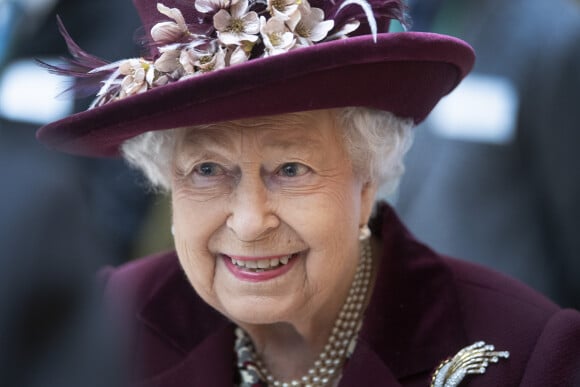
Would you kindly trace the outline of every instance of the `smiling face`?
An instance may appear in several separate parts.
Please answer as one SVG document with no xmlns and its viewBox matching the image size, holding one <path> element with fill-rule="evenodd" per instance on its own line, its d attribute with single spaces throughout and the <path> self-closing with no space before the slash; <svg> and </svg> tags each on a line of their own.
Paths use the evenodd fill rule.
<svg viewBox="0 0 580 387">
<path fill-rule="evenodd" d="M 368 221 L 375 193 L 374 185 L 363 183 L 354 173 L 331 110 L 314 111 L 215 124 L 210 127 L 183 131 L 175 149 L 172 183 L 172 195 L 175 244 L 180 261 L 191 284 L 206 302 L 238 324 L 263 324 L 323 318 L 325 314 L 336 313 L 344 301 L 359 259 L 358 228 Z"/>
</svg>

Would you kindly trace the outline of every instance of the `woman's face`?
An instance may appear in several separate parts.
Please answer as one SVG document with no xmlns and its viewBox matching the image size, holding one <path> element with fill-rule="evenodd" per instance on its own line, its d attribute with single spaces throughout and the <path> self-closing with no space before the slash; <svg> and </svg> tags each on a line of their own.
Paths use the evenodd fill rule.
<svg viewBox="0 0 580 387">
<path fill-rule="evenodd" d="M 173 167 L 172 192 L 174 235 L 178 256 L 189 280 L 200 296 L 209 304 L 239 324 L 263 324 L 313 318 L 331 310 L 343 302 L 358 262 L 358 228 L 368 221 L 375 193 L 374 186 L 363 182 L 355 175 L 341 138 L 341 130 L 335 126 L 334 111 L 321 110 L 216 124 L 207 128 L 184 131 L 177 143 Z"/>
</svg>

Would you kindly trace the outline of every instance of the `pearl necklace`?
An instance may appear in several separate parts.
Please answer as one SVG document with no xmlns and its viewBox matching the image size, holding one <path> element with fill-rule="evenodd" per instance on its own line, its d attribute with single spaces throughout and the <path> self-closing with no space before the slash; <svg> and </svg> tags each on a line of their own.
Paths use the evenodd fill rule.
<svg viewBox="0 0 580 387">
<path fill-rule="evenodd" d="M 321 387 L 326 386 L 340 375 L 340 371 L 346 361 L 354 352 L 359 331 L 362 325 L 363 309 L 369 286 L 372 268 L 372 255 L 370 245 L 370 230 L 365 226 L 361 231 L 361 258 L 358 266 L 346 300 L 333 327 L 332 331 L 327 343 L 312 367 L 308 370 L 307 374 L 298 379 L 287 382 L 283 382 L 274 378 L 257 354 L 250 338 L 240 327 L 236 328 L 236 342 L 235 347 L 238 357 L 238 366 L 242 380 L 240 387 L 252 386 L 259 382 L 265 383 L 270 387 Z"/>
</svg>

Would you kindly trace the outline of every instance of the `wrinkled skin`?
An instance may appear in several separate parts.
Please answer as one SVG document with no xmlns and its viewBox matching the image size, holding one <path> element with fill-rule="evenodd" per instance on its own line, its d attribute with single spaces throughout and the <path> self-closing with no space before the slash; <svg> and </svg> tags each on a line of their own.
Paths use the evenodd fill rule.
<svg viewBox="0 0 580 387">
<path fill-rule="evenodd" d="M 172 194 L 175 245 L 180 261 L 191 284 L 205 301 L 247 331 L 274 374 L 290 378 L 305 371 L 324 345 L 340 308 L 344 302 L 359 259 L 359 228 L 368 222 L 377 187 L 355 175 L 332 110 L 321 110 L 214 124 L 209 127 L 184 130 L 177 141 L 173 165 Z M 247 281 L 234 276 L 224 261 L 232 256 L 255 257 L 274 256 L 295 254 L 291 268 L 282 275 L 265 281 Z"/>
</svg>

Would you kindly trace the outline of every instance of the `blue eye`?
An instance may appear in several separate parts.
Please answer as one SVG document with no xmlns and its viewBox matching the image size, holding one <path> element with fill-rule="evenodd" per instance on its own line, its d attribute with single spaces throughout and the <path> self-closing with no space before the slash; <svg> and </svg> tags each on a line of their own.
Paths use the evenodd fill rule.
<svg viewBox="0 0 580 387">
<path fill-rule="evenodd" d="M 223 168 L 217 164 L 215 163 L 208 162 L 200 164 L 194 168 L 194 173 L 201 176 L 208 177 L 222 175 L 224 172 Z"/>
<path fill-rule="evenodd" d="M 281 166 L 278 171 L 278 174 L 285 177 L 296 177 L 301 176 L 305 174 L 309 171 L 309 168 L 299 163 L 286 163 Z"/>
</svg>

